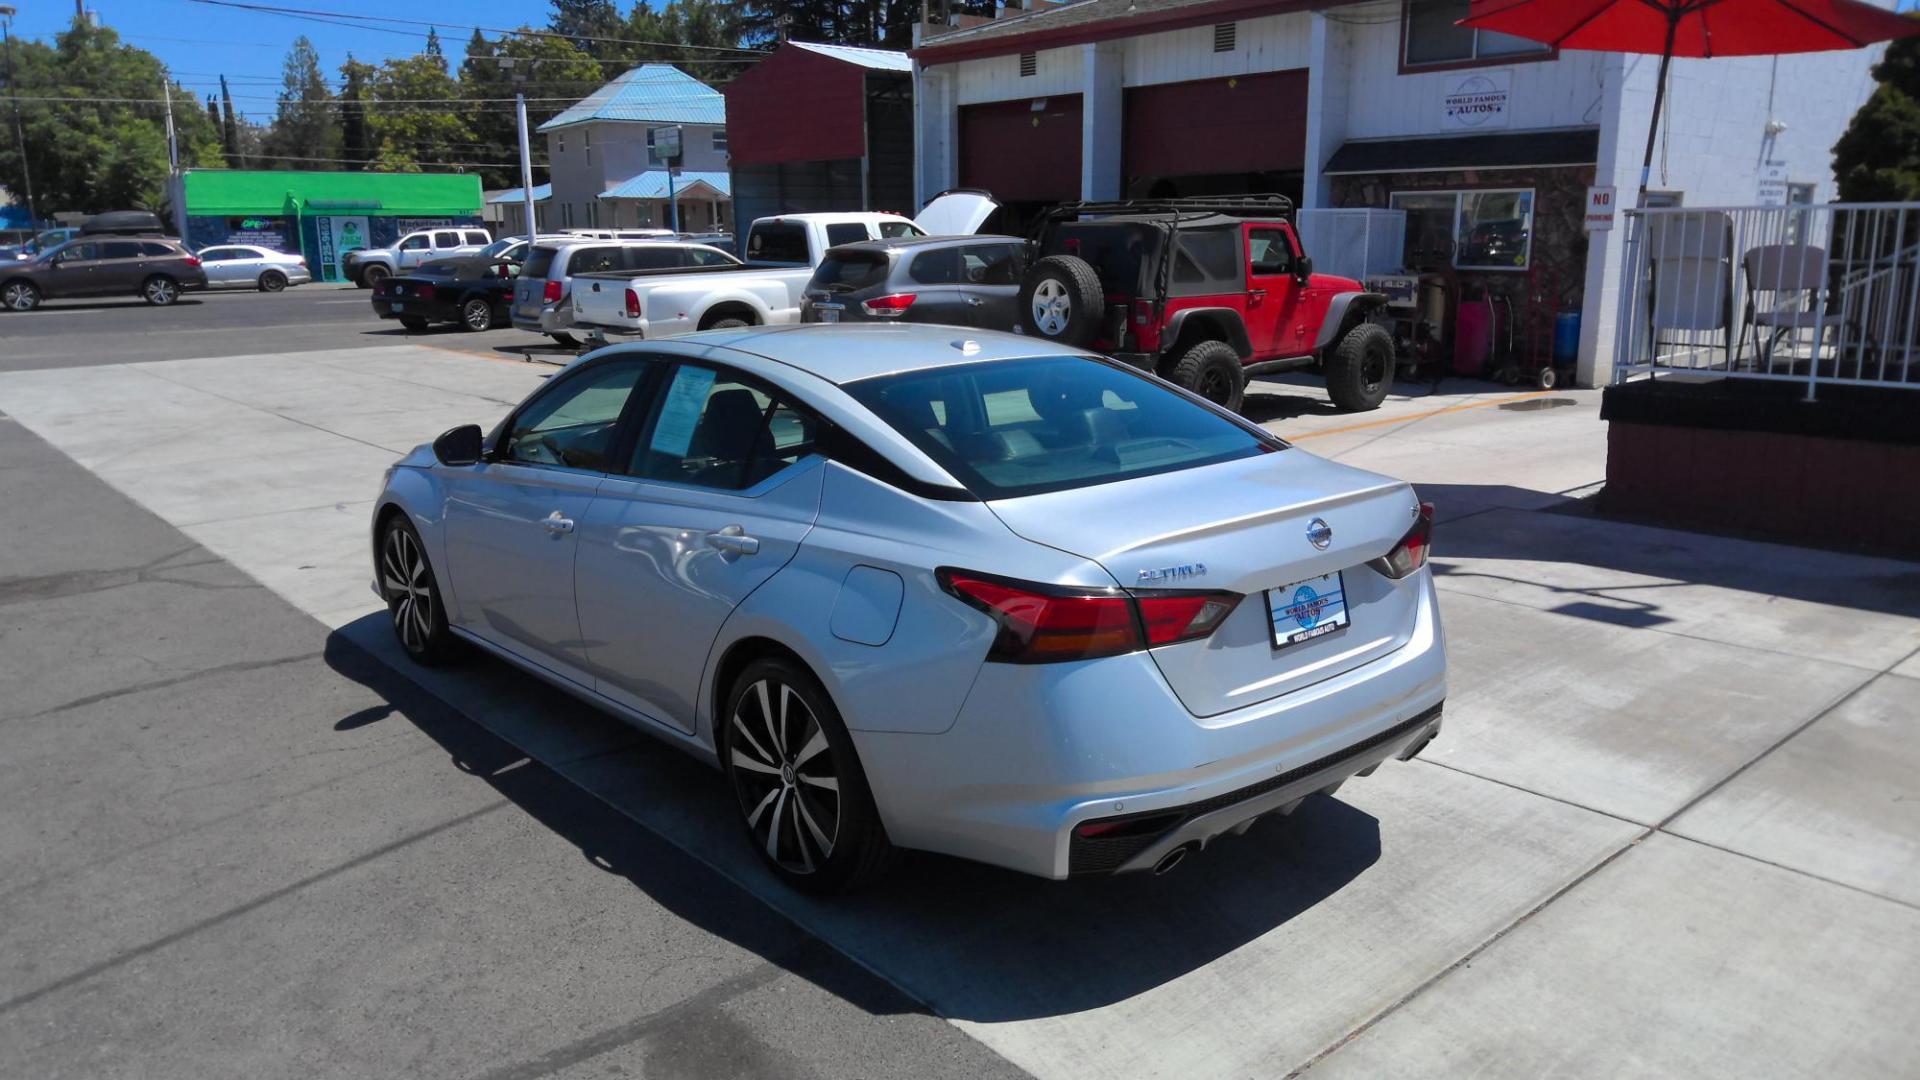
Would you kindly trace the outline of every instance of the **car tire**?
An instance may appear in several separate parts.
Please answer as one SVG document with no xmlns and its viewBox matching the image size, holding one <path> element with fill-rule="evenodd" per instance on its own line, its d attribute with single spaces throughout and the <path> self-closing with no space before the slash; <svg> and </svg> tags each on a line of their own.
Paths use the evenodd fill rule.
<svg viewBox="0 0 1920 1080">
<path fill-rule="evenodd" d="M 288 284 L 286 276 L 279 271 L 269 270 L 264 272 L 259 276 L 258 283 L 259 290 L 265 292 L 278 292 L 284 290 Z"/>
<path fill-rule="evenodd" d="M 156 274 L 149 277 L 142 283 L 140 294 L 147 303 L 154 306 L 170 306 L 178 300 L 180 293 L 180 288 L 177 281 L 165 275 Z"/>
<path fill-rule="evenodd" d="M 417 531 L 402 513 L 390 515 L 379 540 L 378 577 L 381 594 L 387 601 L 395 637 L 411 659 L 425 666 L 440 666 L 458 657 L 462 645 L 449 628 L 435 575 Z"/>
<path fill-rule="evenodd" d="M 421 316 L 400 316 L 399 321 L 403 328 L 408 331 L 417 333 L 424 332 L 429 329 L 429 321 Z"/>
<path fill-rule="evenodd" d="M 362 270 L 360 274 L 358 284 L 366 288 L 374 288 L 382 281 L 392 275 L 385 267 L 378 264 L 372 264 Z"/>
<path fill-rule="evenodd" d="M 1228 343 L 1217 340 L 1206 340 L 1194 344 L 1181 355 L 1171 372 L 1171 380 L 1178 385 L 1231 411 L 1238 412 L 1242 407 L 1246 382 L 1238 354 Z"/>
<path fill-rule="evenodd" d="M 1325 375 L 1329 398 L 1344 412 L 1370 411 L 1379 407 L 1389 392 L 1396 363 L 1393 339 L 1385 328 L 1374 323 L 1364 322 L 1349 329 L 1339 341 L 1327 361 Z"/>
<path fill-rule="evenodd" d="M 38 307 L 42 298 L 41 292 L 33 283 L 26 281 L 12 281 L 0 287 L 0 308 L 15 311 L 30 311 Z"/>
<path fill-rule="evenodd" d="M 1086 346 L 1097 338 L 1105 308 L 1105 297 L 1097 275 L 1089 262 L 1074 256 L 1049 256 L 1038 261 L 1025 275 L 1019 294 L 1019 308 L 1022 327 L 1028 334 L 1061 344 L 1076 347 Z"/>
<path fill-rule="evenodd" d="M 483 297 L 473 297 L 462 303 L 461 310 L 461 327 L 468 332 L 484 332 L 492 329 L 494 325 L 492 303 Z"/>
<path fill-rule="evenodd" d="M 720 718 L 717 745 L 750 841 L 771 870 L 793 889 L 826 895 L 854 890 L 882 875 L 893 853 L 847 731 L 830 698 L 808 670 L 788 658 L 770 657 L 751 662 L 733 682 Z"/>
<path fill-rule="evenodd" d="M 742 317 L 728 316 L 714 321 L 701 328 L 705 330 L 715 330 L 744 328 L 754 325 Z"/>
<path fill-rule="evenodd" d="M 559 345 L 567 347 L 578 347 L 581 343 L 580 339 L 571 333 L 562 331 L 563 332 L 551 332 L 547 335 Z"/>
</svg>

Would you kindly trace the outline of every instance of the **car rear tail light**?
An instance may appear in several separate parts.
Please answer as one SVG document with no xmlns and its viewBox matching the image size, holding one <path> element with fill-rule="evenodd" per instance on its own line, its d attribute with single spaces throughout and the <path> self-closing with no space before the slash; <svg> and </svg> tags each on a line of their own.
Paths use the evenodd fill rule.
<svg viewBox="0 0 1920 1080">
<path fill-rule="evenodd" d="M 1414 525 L 1386 555 L 1371 561 L 1367 565 L 1389 578 L 1396 579 L 1405 578 L 1425 565 L 1428 557 L 1435 510 L 1433 504 L 1422 502 L 1418 509 Z"/>
<path fill-rule="evenodd" d="M 431 284 L 424 284 L 419 286 L 416 292 L 416 297 L 421 300 L 432 300 L 435 296 L 435 287 Z"/>
<path fill-rule="evenodd" d="M 1148 647 L 1207 637 L 1231 614 L 1242 598 L 1238 594 L 1219 592 L 1135 592 Z"/>
<path fill-rule="evenodd" d="M 198 256 L 189 255 L 184 258 L 188 267 L 198 267 L 202 265 L 202 261 Z"/>
<path fill-rule="evenodd" d="M 904 314 L 916 299 L 916 294 L 895 294 L 876 298 L 862 302 L 862 307 L 868 314 L 883 317 L 897 317 Z"/>
<path fill-rule="evenodd" d="M 1013 663 L 1044 663 L 1107 657 L 1207 636 L 1214 631 L 1236 607 L 1241 597 L 1233 593 L 1143 592 L 1129 594 L 1120 590 L 1038 584 L 943 567 L 936 573 L 943 590 L 994 619 L 1000 629 L 987 655 L 988 660 Z"/>
<path fill-rule="evenodd" d="M 641 315 L 641 305 L 639 296 L 633 288 L 627 288 L 624 294 L 625 313 L 627 317 L 638 319 Z"/>
<path fill-rule="evenodd" d="M 562 287 L 560 282 L 556 280 L 547 280 L 544 285 L 542 299 L 544 303 L 556 303 L 562 299 Z"/>
</svg>

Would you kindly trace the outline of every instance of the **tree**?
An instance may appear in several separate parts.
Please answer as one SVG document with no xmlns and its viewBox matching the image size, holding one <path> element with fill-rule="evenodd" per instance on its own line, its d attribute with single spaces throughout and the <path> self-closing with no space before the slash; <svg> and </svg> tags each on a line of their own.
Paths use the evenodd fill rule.
<svg viewBox="0 0 1920 1080">
<path fill-rule="evenodd" d="M 387 60 L 377 71 L 370 83 L 368 125 L 375 149 L 374 166 L 386 171 L 421 171 L 422 165 L 452 164 L 461 161 L 471 134 L 465 115 L 453 105 L 460 92 L 441 55 L 424 53 L 410 57 Z"/>
<path fill-rule="evenodd" d="M 1832 151 L 1841 202 L 1904 201 L 1920 199 L 1920 38 L 1908 37 L 1892 42 L 1881 62 L 1872 69 L 1878 85 L 1868 102 L 1857 112 Z"/>
<path fill-rule="evenodd" d="M 473 146 L 466 160 L 505 163 L 518 161 L 518 137 L 514 112 L 507 102 L 519 88 L 527 97 L 530 130 L 559 112 L 566 103 L 584 96 L 601 83 L 601 67 L 570 40 L 538 35 L 524 26 L 518 33 L 493 42 L 477 32 L 467 46 L 467 57 L 460 70 L 460 93 L 473 104 L 467 111 Z M 477 167 L 487 187 L 518 187 L 520 178 L 517 166 L 481 166 Z M 524 84 L 515 82 L 516 72 L 527 75 Z"/>
<path fill-rule="evenodd" d="M 283 65 L 283 87 L 277 98 L 277 111 L 264 143 L 265 156 L 294 168 L 331 167 L 331 163 L 318 163 L 303 159 L 333 159 L 342 157 L 342 131 L 340 115 L 321 69 L 317 52 L 309 39 L 303 35 L 295 39 Z"/>
<path fill-rule="evenodd" d="M 245 160 L 241 144 L 240 131 L 228 85 L 224 75 L 220 77 L 222 113 L 221 139 L 226 163 L 230 168 L 240 168 L 244 166 Z"/>
<path fill-rule="evenodd" d="M 368 87 L 377 71 L 372 65 L 355 60 L 350 53 L 340 70 L 342 85 L 339 101 L 341 138 L 341 156 L 345 169 L 360 170 L 373 158 L 375 150 L 373 137 L 367 118 Z"/>
<path fill-rule="evenodd" d="M 160 61 L 144 50 L 122 44 L 113 30 L 78 20 L 51 45 L 26 39 L 13 41 L 17 93 L 22 97 L 74 100 L 21 102 L 27 161 L 33 178 L 37 210 L 42 214 L 130 209 L 165 210 L 168 164 L 163 107 L 158 95 L 163 89 L 172 102 L 182 166 L 217 166 L 221 162 L 219 129 L 194 95 L 165 79 Z M 20 191 L 21 156 L 13 138 L 0 139 L 0 183 Z"/>
</svg>

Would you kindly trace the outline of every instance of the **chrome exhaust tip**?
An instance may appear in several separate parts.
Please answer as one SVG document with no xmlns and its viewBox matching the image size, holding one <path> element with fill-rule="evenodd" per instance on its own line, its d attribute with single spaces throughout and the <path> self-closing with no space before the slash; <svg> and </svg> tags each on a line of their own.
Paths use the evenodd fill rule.
<svg viewBox="0 0 1920 1080">
<path fill-rule="evenodd" d="M 1189 850 L 1199 845 L 1190 843 L 1173 849 L 1161 858 L 1154 866 L 1152 872 L 1157 876 L 1166 874 L 1175 868 L 1183 861 Z"/>
</svg>

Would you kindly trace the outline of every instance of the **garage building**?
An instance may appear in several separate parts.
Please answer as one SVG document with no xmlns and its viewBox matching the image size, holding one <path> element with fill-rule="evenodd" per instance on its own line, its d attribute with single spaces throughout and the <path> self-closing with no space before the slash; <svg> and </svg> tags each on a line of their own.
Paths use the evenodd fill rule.
<svg viewBox="0 0 1920 1080">
<path fill-rule="evenodd" d="M 887 210 L 911 215 L 915 209 L 913 182 L 913 119 L 911 62 L 903 52 L 788 41 L 724 89 L 735 216 L 743 228 L 755 218 L 789 212 Z"/>
</svg>

